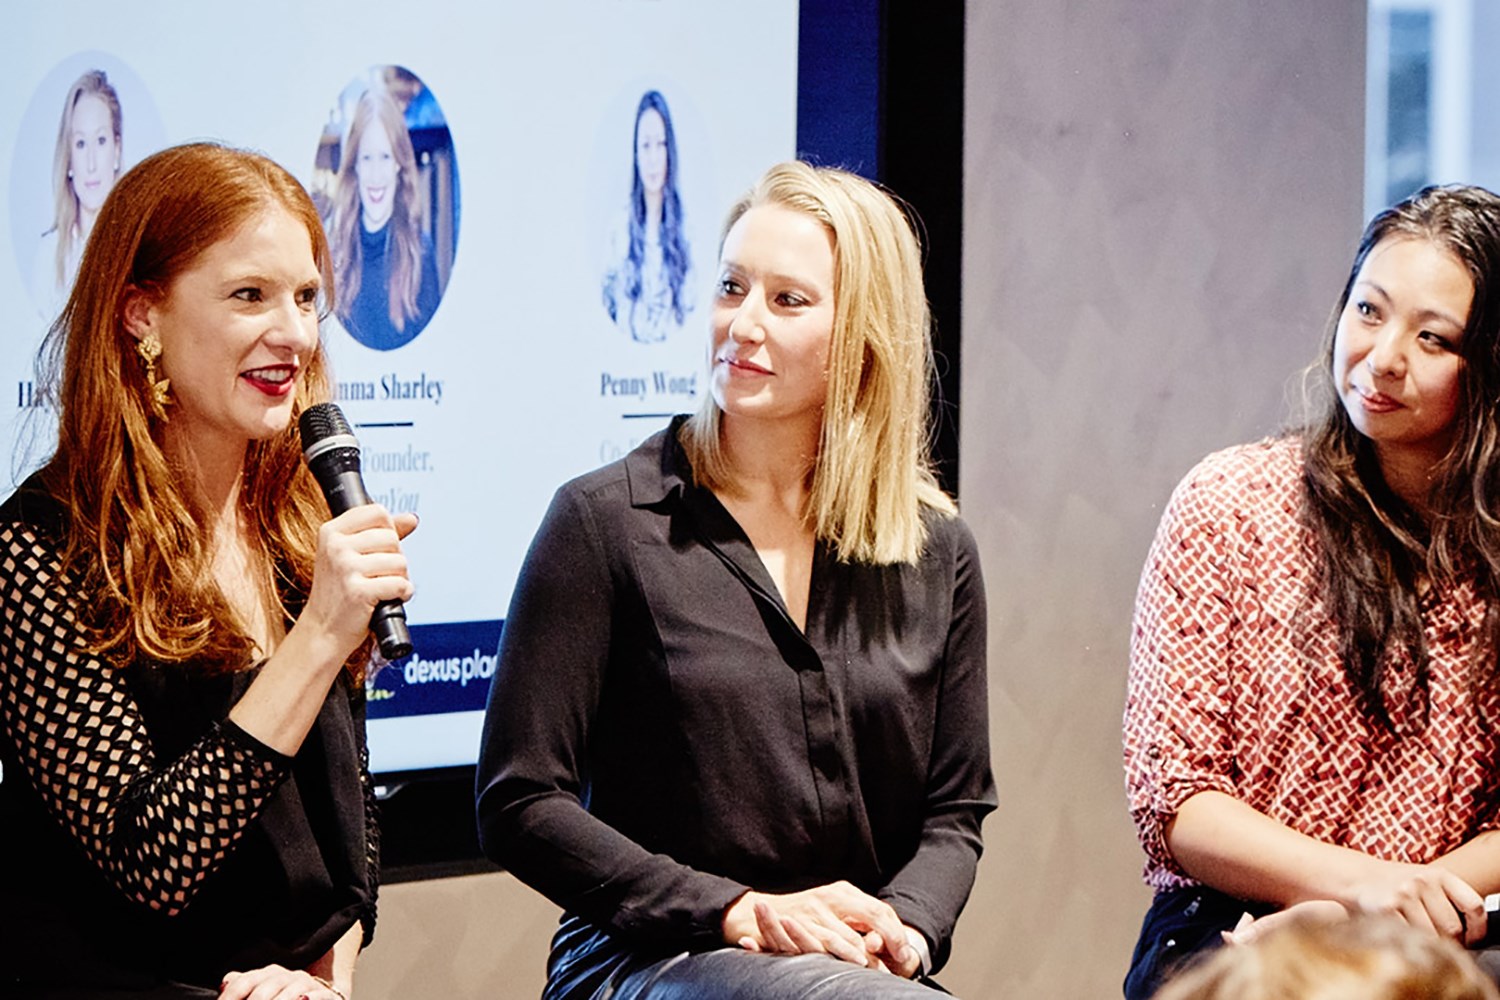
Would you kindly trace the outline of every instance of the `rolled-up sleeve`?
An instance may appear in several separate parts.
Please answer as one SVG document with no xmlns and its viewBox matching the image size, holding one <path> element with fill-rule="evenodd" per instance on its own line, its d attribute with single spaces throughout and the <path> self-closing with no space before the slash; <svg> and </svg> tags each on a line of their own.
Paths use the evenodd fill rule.
<svg viewBox="0 0 1500 1000">
<path fill-rule="evenodd" d="M 1133 622 L 1128 689 L 1124 722 L 1124 758 L 1129 808 L 1151 868 L 1184 874 L 1165 845 L 1164 828 L 1186 799 L 1209 789 L 1236 794 L 1236 765 L 1229 721 L 1232 709 L 1231 657 L 1239 621 L 1233 547 L 1228 539 L 1233 513 L 1224 509 L 1220 491 L 1211 488 L 1218 474 L 1202 465 L 1181 482 L 1169 502 L 1148 555 L 1139 586 Z"/>
</svg>

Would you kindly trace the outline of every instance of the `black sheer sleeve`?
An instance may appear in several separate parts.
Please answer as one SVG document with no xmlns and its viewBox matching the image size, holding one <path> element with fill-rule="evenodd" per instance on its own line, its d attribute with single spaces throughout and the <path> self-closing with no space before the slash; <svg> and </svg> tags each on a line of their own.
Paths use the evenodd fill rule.
<svg viewBox="0 0 1500 1000">
<path fill-rule="evenodd" d="M 121 675 L 89 652 L 78 624 L 87 607 L 86 596 L 74 593 L 60 573 L 56 551 L 31 525 L 14 522 L 0 525 L 0 730 L 13 747 L 26 777 L 62 828 L 74 838 L 87 857 L 130 899 L 170 915 L 180 912 L 203 882 L 224 860 L 289 771 L 290 761 L 227 720 L 216 726 L 175 760 L 158 760 L 137 707 Z"/>
</svg>

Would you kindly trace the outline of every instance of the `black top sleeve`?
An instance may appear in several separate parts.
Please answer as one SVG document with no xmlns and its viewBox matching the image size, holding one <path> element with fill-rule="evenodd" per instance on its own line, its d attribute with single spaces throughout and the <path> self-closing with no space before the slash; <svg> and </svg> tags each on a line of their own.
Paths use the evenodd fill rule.
<svg viewBox="0 0 1500 1000">
<path fill-rule="evenodd" d="M 982 817 L 995 807 L 988 748 L 984 591 L 974 539 L 959 519 L 929 511 L 930 542 L 919 561 L 888 566 L 843 563 L 819 546 L 805 627 L 793 621 L 748 538 L 712 494 L 693 485 L 668 431 L 617 462 L 560 488 L 524 560 L 502 635 L 477 772 L 479 837 L 488 855 L 578 918 L 643 947 L 704 948 L 721 945 L 723 912 L 745 891 L 792 892 L 842 880 L 888 901 L 905 922 L 924 934 L 940 964 L 975 877 Z"/>
<path fill-rule="evenodd" d="M 931 947 L 934 971 L 946 962 L 956 921 L 971 891 L 982 847 L 981 820 L 994 806 L 994 788 L 989 766 L 987 696 L 987 605 L 977 549 L 973 537 L 962 522 L 952 522 L 948 532 L 955 545 L 952 614 L 945 645 L 926 792 L 927 807 L 918 849 L 877 895 L 891 904 L 903 921 L 924 933 Z"/>
<path fill-rule="evenodd" d="M 79 625 L 80 599 L 60 576 L 57 553 L 45 538 L 24 522 L 0 525 L 3 581 L 0 585 L 0 722 L 30 783 L 57 820 L 91 860 L 128 898 L 170 915 L 182 911 L 204 879 L 220 865 L 289 771 L 290 761 L 229 722 L 220 723 L 177 759 L 158 760 L 132 695 L 116 671 L 88 651 Z"/>
<path fill-rule="evenodd" d="M 748 886 L 685 866 L 662 853 L 653 853 L 588 812 L 584 805 L 585 759 L 611 652 L 615 585 L 598 528 L 579 492 L 563 489 L 557 495 L 525 559 L 502 634 L 498 668 L 491 690 L 478 771 L 478 816 L 481 839 L 488 855 L 559 905 L 593 923 L 647 939 L 672 940 L 702 947 L 720 943 L 722 913 Z"/>
</svg>

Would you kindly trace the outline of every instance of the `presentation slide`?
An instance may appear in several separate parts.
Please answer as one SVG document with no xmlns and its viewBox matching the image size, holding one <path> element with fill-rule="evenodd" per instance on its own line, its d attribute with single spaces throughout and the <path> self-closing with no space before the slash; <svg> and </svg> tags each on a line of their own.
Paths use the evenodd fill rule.
<svg viewBox="0 0 1500 1000">
<path fill-rule="evenodd" d="M 521 560 L 552 493 L 563 481 L 616 458 L 701 400 L 719 231 L 725 211 L 765 168 L 796 149 L 797 0 L 556 0 L 548 3 L 261 1 L 248 8 L 185 1 L 130 4 L 69 0 L 8 11 L 0 52 L 0 382 L 5 494 L 48 458 L 53 417 L 35 396 L 35 354 L 70 285 L 92 217 L 121 171 L 163 146 L 205 138 L 266 152 L 304 182 L 323 214 L 335 256 L 338 308 L 322 325 L 342 407 L 357 431 L 369 493 L 392 510 L 417 512 L 422 524 L 406 544 L 417 594 L 407 607 L 416 652 L 376 672 L 368 686 L 372 769 L 382 774 L 473 763 L 500 630 Z"/>
</svg>

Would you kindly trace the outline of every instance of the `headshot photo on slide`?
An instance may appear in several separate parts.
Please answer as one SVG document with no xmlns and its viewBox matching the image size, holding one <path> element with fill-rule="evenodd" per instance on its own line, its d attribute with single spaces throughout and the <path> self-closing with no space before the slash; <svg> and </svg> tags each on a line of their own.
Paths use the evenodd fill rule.
<svg viewBox="0 0 1500 1000">
<path fill-rule="evenodd" d="M 138 77 L 119 59 L 104 52 L 80 52 L 56 65 L 37 86 L 22 120 L 12 158 L 10 202 L 15 258 L 40 319 L 50 324 L 65 303 L 96 216 L 119 176 L 141 157 L 165 145 L 165 133 L 158 111 Z"/>
<path fill-rule="evenodd" d="M 457 247 L 460 216 L 459 177 L 451 134 L 438 101 L 417 74 L 399 65 L 380 65 L 361 73 L 341 92 L 321 136 L 316 155 L 312 187 L 313 198 L 323 216 L 332 251 L 335 283 L 335 320 L 353 340 L 372 350 L 391 351 L 409 343 L 428 327 L 446 289 Z"/>
<path fill-rule="evenodd" d="M 635 104 L 628 171 L 621 169 L 617 177 L 630 180 L 609 233 L 602 282 L 602 302 L 611 322 L 625 335 L 638 343 L 658 343 L 682 328 L 693 308 L 692 256 L 679 180 L 681 169 L 676 128 L 668 101 L 659 89 L 647 89 Z"/>
</svg>

